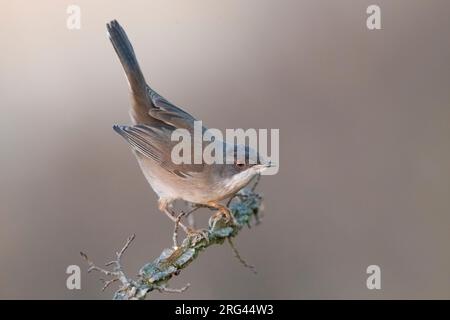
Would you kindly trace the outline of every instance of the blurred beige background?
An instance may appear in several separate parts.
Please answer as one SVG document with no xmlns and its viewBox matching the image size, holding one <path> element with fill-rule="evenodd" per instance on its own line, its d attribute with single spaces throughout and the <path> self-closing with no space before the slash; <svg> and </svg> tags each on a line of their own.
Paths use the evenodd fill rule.
<svg viewBox="0 0 450 320">
<path fill-rule="evenodd" d="M 450 298 L 450 68 L 450 3 L 446 1 L 399 0 L 395 1 L 274 0 L 216 1 L 199 0 L 105 1 L 1 1 L 0 20 L 0 298 L 110 299 L 114 290 L 102 293 L 98 275 L 86 274 L 86 268 L 78 253 L 82 250 L 98 263 L 108 262 L 130 233 L 138 234 L 124 261 L 130 276 L 171 243 L 172 223 L 157 209 L 155 195 L 143 177 L 134 158 L 124 141 L 112 129 L 112 124 L 129 124 L 127 85 L 121 66 L 106 36 L 105 23 L 116 17 L 125 27 L 136 50 L 145 75 L 155 89 L 205 122 L 211 128 L 280 128 L 281 148 L 280 173 L 263 179 L 259 187 L 265 196 L 265 217 L 262 225 L 242 233 L 235 242 L 244 257 L 259 269 L 257 277 L 240 265 L 227 245 L 210 248 L 170 284 L 175 287 L 190 282 L 193 286 L 183 295 L 152 294 L 150 298 L 301 298 Z M 82 291 L 67 291 L 65 268 L 72 263 L 83 267 Z M 382 31 L 369 31 L 366 27 L 366 7 L 374 2 L 382 7 Z M 374 263 L 382 268 L 382 291 L 366 289 L 366 267 Z M 82 11 L 82 29 L 76 32 L 66 29 L 67 5 L 79 4 Z"/>
</svg>

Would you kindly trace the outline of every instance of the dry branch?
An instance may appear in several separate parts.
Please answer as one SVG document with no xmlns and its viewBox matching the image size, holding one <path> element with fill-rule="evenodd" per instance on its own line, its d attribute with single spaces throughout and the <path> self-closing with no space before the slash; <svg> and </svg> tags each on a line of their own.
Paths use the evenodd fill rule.
<svg viewBox="0 0 450 320">
<path fill-rule="evenodd" d="M 210 219 L 208 228 L 202 237 L 196 236 L 187 236 L 179 247 L 164 249 L 159 257 L 152 262 L 146 263 L 140 270 L 136 280 L 131 279 L 126 276 L 122 268 L 121 259 L 124 253 L 134 239 L 134 235 L 128 238 L 125 245 L 120 251 L 116 253 L 116 259 L 107 264 L 107 266 L 113 266 L 113 270 L 108 270 L 98 267 L 88 258 L 86 254 L 81 253 L 82 257 L 86 260 L 89 266 L 88 272 L 95 271 L 102 273 L 112 278 L 109 280 L 102 280 L 104 284 L 103 290 L 115 282 L 120 282 L 121 286 L 114 295 L 114 299 L 121 300 L 144 299 L 149 292 L 156 290 L 163 292 L 183 292 L 189 287 L 189 283 L 184 287 L 179 289 L 175 289 L 167 287 L 167 282 L 175 275 L 177 275 L 193 261 L 197 258 L 198 254 L 203 250 L 215 244 L 221 244 L 228 240 L 236 256 L 243 265 L 249 268 L 254 272 L 254 267 L 246 263 L 239 254 L 230 239 L 235 237 L 244 226 L 250 226 L 254 222 L 259 223 L 259 214 L 262 202 L 262 197 L 254 191 L 259 179 L 257 179 L 253 187 L 244 189 L 237 193 L 228 204 L 228 206 L 235 219 L 234 223 L 225 221 L 222 217 L 215 219 Z"/>
</svg>

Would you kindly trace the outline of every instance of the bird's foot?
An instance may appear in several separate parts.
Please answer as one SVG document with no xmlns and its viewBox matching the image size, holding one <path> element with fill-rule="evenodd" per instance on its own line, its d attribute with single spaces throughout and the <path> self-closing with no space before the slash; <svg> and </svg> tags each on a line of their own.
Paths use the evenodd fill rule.
<svg viewBox="0 0 450 320">
<path fill-rule="evenodd" d="M 209 242 L 209 231 L 206 229 L 198 229 L 188 228 L 187 232 L 187 236 L 191 243 L 195 244 L 203 240 L 204 239 L 207 241 L 205 242 Z"/>
<path fill-rule="evenodd" d="M 181 218 L 186 214 L 183 212 L 176 218 L 175 223 L 175 225 L 173 235 L 172 237 L 173 241 L 173 246 L 175 249 L 179 248 L 178 241 L 178 231 L 180 227 L 182 228 L 185 233 L 189 235 L 191 228 L 185 225 L 181 222 Z"/>
<path fill-rule="evenodd" d="M 230 224 L 230 223 L 234 225 L 237 224 L 237 223 L 234 217 L 228 208 L 222 207 L 224 208 L 219 209 L 216 213 L 212 215 L 209 221 L 209 225 L 211 226 L 215 225 L 218 221 L 222 220 L 226 223 L 224 224 Z"/>
<path fill-rule="evenodd" d="M 218 215 L 224 217 L 226 223 L 230 223 L 231 222 L 232 224 L 236 224 L 236 221 L 230 210 L 227 208 L 224 210 L 222 210 L 217 213 Z"/>
</svg>

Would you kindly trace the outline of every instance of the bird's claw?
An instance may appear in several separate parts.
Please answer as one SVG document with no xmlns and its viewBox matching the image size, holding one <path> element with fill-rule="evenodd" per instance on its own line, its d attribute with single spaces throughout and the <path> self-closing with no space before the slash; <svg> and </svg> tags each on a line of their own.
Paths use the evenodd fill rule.
<svg viewBox="0 0 450 320">
<path fill-rule="evenodd" d="M 219 223 L 227 225 L 231 223 L 232 225 L 236 225 L 237 223 L 236 219 L 234 217 L 229 210 L 220 210 L 211 216 L 209 220 L 209 226 L 212 227 Z"/>
<path fill-rule="evenodd" d="M 227 224 L 231 222 L 236 225 L 236 221 L 234 217 L 229 210 L 221 210 L 219 211 L 213 215 L 213 219 L 224 219 L 225 223 L 227 223 Z"/>
<path fill-rule="evenodd" d="M 204 239 L 208 242 L 209 242 L 209 231 L 206 229 L 196 229 L 188 228 L 187 235 L 190 241 L 192 241 L 194 244 L 199 242 Z"/>
</svg>

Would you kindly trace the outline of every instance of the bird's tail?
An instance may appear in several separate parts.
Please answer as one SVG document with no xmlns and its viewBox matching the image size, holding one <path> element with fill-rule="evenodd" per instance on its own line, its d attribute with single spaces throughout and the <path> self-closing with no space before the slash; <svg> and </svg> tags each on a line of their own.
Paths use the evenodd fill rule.
<svg viewBox="0 0 450 320">
<path fill-rule="evenodd" d="M 146 82 L 141 70 L 132 46 L 124 30 L 116 20 L 114 20 L 107 24 L 107 29 L 109 38 L 118 56 L 126 74 L 130 87 L 137 104 L 148 108 L 148 99 Z"/>
</svg>

